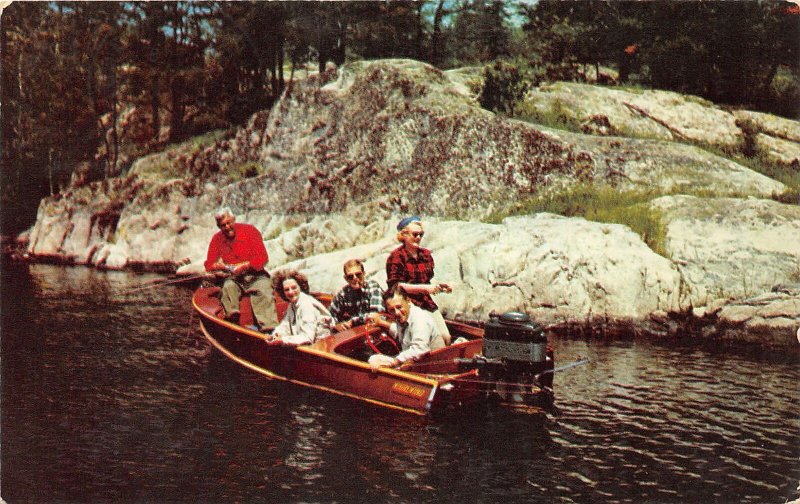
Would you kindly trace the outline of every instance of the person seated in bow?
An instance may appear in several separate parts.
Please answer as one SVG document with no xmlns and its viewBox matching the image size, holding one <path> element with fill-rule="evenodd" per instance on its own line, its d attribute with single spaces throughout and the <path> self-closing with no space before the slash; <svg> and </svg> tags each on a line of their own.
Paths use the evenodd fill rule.
<svg viewBox="0 0 800 504">
<path fill-rule="evenodd" d="M 265 268 L 269 258 L 260 231 L 250 224 L 236 223 L 235 217 L 230 209 L 226 207 L 219 210 L 214 216 L 219 230 L 212 238 L 207 251 L 207 258 L 204 264 L 206 270 L 223 280 L 221 291 L 221 301 L 226 319 L 238 324 L 240 313 L 240 300 L 243 293 L 249 294 L 256 325 L 250 329 L 264 331 L 277 323 L 277 319 L 269 276 Z"/>
<path fill-rule="evenodd" d="M 444 337 L 430 312 L 421 308 L 410 302 L 409 298 L 402 288 L 396 287 L 387 293 L 384 303 L 390 320 L 385 320 L 377 313 L 369 315 L 370 320 L 385 330 L 400 343 L 401 351 L 394 357 L 381 354 L 372 355 L 368 361 L 370 368 L 374 371 L 381 367 L 397 367 L 409 360 L 416 359 L 427 352 L 445 347 Z"/>
<path fill-rule="evenodd" d="M 386 260 L 387 285 L 390 290 L 399 285 L 406 292 L 409 299 L 413 304 L 431 313 L 446 343 L 450 344 L 450 334 L 443 317 L 432 297 L 433 294 L 453 292 L 451 288 L 447 283 L 431 283 L 434 272 L 434 261 L 430 250 L 419 246 L 424 234 L 423 224 L 419 216 L 412 216 L 402 219 L 397 226 L 397 240 L 402 244 L 390 253 Z"/>
<path fill-rule="evenodd" d="M 265 336 L 265 341 L 292 345 L 299 345 L 310 344 L 330 335 L 333 319 L 330 313 L 322 303 L 309 294 L 309 285 L 306 276 L 295 270 L 281 270 L 273 276 L 272 283 L 275 292 L 289 304 L 283 318 L 270 335 Z"/>
<path fill-rule="evenodd" d="M 343 270 L 344 278 L 347 283 L 334 297 L 329 308 L 331 314 L 337 322 L 333 329 L 337 332 L 352 328 L 352 327 L 365 324 L 370 313 L 383 311 L 383 291 L 381 287 L 376 281 L 365 279 L 365 269 L 361 260 L 351 259 L 344 263 Z"/>
</svg>

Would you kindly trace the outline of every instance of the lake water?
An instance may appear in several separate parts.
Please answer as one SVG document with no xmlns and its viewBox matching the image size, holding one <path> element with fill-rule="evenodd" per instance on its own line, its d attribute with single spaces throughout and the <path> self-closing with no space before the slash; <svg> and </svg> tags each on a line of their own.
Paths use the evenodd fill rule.
<svg viewBox="0 0 800 504">
<path fill-rule="evenodd" d="M 592 362 L 555 376 L 557 414 L 531 415 L 493 409 L 431 421 L 267 379 L 227 361 L 202 338 L 190 309 L 190 290 L 173 286 L 130 293 L 130 289 L 157 276 L 98 272 L 90 269 L 4 263 L 2 270 L 2 372 L 0 496 L 7 502 L 421 502 L 425 503 L 650 502 L 744 502 L 781 504 L 797 497 L 800 478 L 800 370 L 798 352 L 692 346 L 675 342 L 611 341 L 562 337 L 552 340 L 558 366 L 587 356 Z"/>
</svg>

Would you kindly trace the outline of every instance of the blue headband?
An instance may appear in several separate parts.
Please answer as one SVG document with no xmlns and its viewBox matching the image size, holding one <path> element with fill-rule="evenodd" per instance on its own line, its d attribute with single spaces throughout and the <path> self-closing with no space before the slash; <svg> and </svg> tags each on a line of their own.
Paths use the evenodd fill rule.
<svg viewBox="0 0 800 504">
<path fill-rule="evenodd" d="M 397 228 L 397 230 L 400 231 L 407 227 L 409 225 L 414 222 L 421 222 L 421 218 L 418 216 L 412 216 L 404 218 L 398 223 Z"/>
</svg>

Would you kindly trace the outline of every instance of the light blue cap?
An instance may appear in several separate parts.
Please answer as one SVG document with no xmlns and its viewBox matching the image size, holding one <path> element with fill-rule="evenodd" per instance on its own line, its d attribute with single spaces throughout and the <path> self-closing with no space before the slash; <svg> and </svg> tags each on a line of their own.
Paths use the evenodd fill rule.
<svg viewBox="0 0 800 504">
<path fill-rule="evenodd" d="M 399 222 L 397 226 L 397 230 L 400 231 L 407 227 L 409 225 L 414 222 L 421 222 L 421 218 L 418 216 L 411 216 L 404 218 Z"/>
</svg>

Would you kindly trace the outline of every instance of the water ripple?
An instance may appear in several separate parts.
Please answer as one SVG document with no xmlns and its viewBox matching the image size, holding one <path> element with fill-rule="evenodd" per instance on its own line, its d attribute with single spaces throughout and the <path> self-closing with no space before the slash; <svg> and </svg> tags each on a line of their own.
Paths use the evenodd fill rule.
<svg viewBox="0 0 800 504">
<path fill-rule="evenodd" d="M 635 341 L 609 341 L 562 338 L 551 341 L 560 363 L 588 357 L 592 363 L 557 375 L 555 386 L 560 415 L 534 416 L 501 411 L 463 414 L 431 422 L 284 383 L 269 381 L 224 359 L 190 326 L 189 291 L 175 288 L 125 295 L 125 290 L 154 277 L 34 266 L 24 271 L 2 270 L 5 301 L 12 292 L 20 305 L 4 305 L 2 462 L 3 498 L 10 502 L 366 502 L 479 503 L 624 502 L 783 502 L 796 498 L 800 471 L 800 368 L 766 352 L 750 355 Z"/>
</svg>

